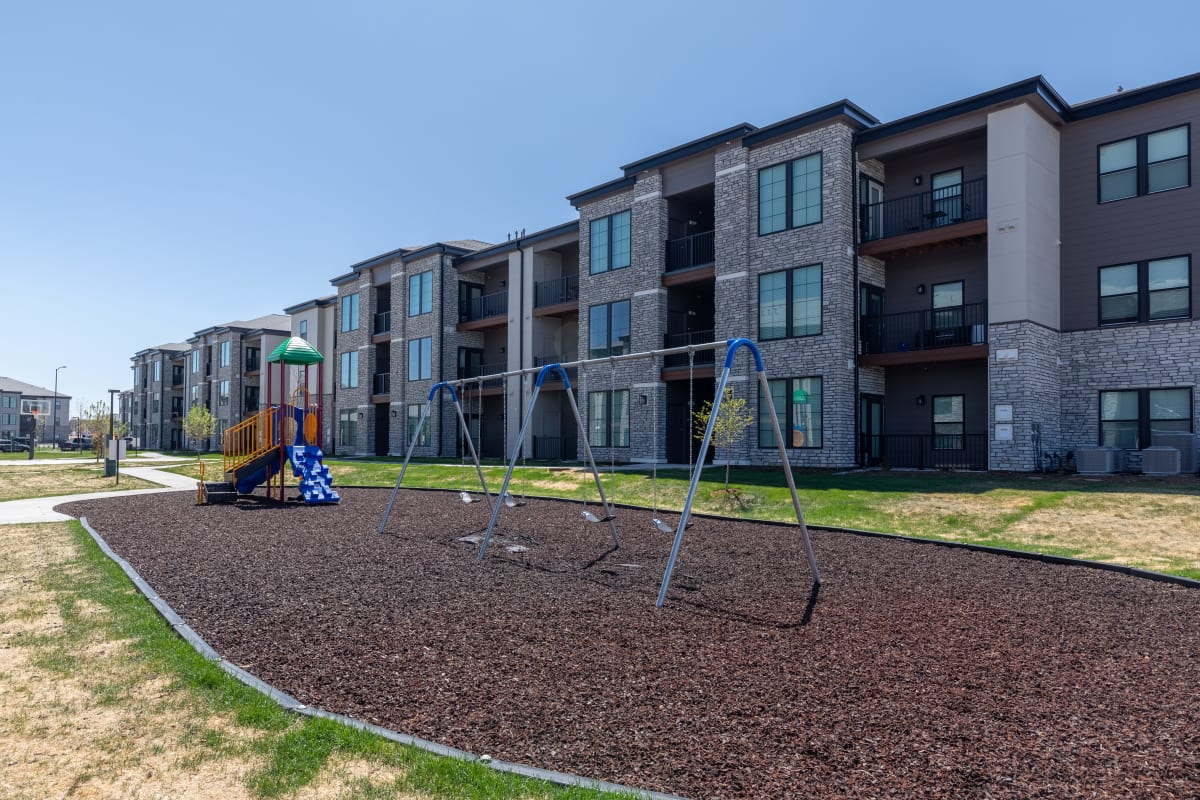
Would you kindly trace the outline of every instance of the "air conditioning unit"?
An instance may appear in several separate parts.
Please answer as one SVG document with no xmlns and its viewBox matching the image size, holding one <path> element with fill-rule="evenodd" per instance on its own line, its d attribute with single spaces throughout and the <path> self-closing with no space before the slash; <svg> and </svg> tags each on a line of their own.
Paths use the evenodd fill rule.
<svg viewBox="0 0 1200 800">
<path fill-rule="evenodd" d="M 1142 472 L 1146 475 L 1180 475 L 1181 456 L 1180 451 L 1174 447 L 1153 446 L 1142 450 Z"/>
<path fill-rule="evenodd" d="M 1200 437 L 1195 434 L 1181 431 L 1152 431 L 1151 438 L 1151 445 L 1155 447 L 1172 447 L 1180 450 L 1180 469 L 1182 473 L 1193 474 L 1200 470 Z"/>
<path fill-rule="evenodd" d="M 1124 465 L 1123 451 L 1117 448 L 1105 447 L 1080 447 L 1077 452 L 1077 469 L 1080 474 L 1112 474 L 1123 469 Z"/>
</svg>

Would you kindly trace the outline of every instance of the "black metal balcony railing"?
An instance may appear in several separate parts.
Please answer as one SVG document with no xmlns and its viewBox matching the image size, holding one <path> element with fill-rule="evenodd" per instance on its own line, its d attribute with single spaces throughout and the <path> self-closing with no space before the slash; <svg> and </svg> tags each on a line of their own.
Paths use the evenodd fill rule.
<svg viewBox="0 0 1200 800">
<path fill-rule="evenodd" d="M 715 263 L 715 231 L 710 230 L 675 239 L 667 240 L 666 245 L 666 271 L 680 270 L 703 265 Z"/>
<path fill-rule="evenodd" d="M 508 291 L 502 291 L 471 298 L 467 321 L 474 321 L 502 315 L 507 313 L 508 299 Z"/>
<path fill-rule="evenodd" d="M 890 468 L 983 470 L 987 468 L 987 433 L 974 434 L 911 434 L 859 435 L 860 451 L 863 463 L 868 466 L 879 466 Z"/>
<path fill-rule="evenodd" d="M 373 381 L 372 394 L 377 395 L 390 394 L 390 372 L 381 372 L 373 374 Z"/>
<path fill-rule="evenodd" d="M 542 367 L 548 364 L 561 363 L 576 360 L 576 356 L 564 356 L 549 354 L 550 355 L 534 356 L 534 367 Z M 578 367 L 567 367 L 566 372 L 569 380 L 573 383 L 577 381 L 578 371 Z M 556 372 L 547 376 L 550 381 L 561 381 L 561 377 Z"/>
<path fill-rule="evenodd" d="M 578 300 L 578 293 L 579 279 L 578 274 L 569 274 L 562 277 L 536 283 L 534 289 L 534 308 L 549 306 Z"/>
<path fill-rule="evenodd" d="M 705 330 L 682 333 L 669 333 L 664 336 L 664 348 L 672 348 L 690 345 L 708 344 L 714 341 L 715 332 L 711 330 Z M 715 363 L 716 350 L 712 349 L 693 351 L 693 365 L 711 365 Z M 685 366 L 689 365 L 689 355 L 685 353 L 664 356 L 663 368 Z"/>
<path fill-rule="evenodd" d="M 379 312 L 374 315 L 374 321 L 373 334 L 379 334 L 387 333 L 391 331 L 390 323 L 390 311 Z"/>
<path fill-rule="evenodd" d="M 476 377 L 502 373 L 507 370 L 507 362 L 495 362 L 483 363 L 475 374 L 469 377 Z M 503 378 L 496 378 L 491 380 L 485 380 L 483 383 L 483 388 L 495 388 L 503 386 Z"/>
<path fill-rule="evenodd" d="M 861 240 L 865 242 L 932 229 L 961 222 L 986 218 L 986 178 L 979 178 L 951 186 L 861 206 Z"/>
<path fill-rule="evenodd" d="M 574 460 L 576 456 L 576 437 L 563 437 L 533 436 L 533 459 L 538 460 L 558 461 L 565 460 Z"/>
<path fill-rule="evenodd" d="M 864 355 L 922 350 L 943 347 L 981 344 L 987 341 L 987 303 L 982 302 L 953 307 L 862 317 L 860 321 L 861 350 Z"/>
</svg>

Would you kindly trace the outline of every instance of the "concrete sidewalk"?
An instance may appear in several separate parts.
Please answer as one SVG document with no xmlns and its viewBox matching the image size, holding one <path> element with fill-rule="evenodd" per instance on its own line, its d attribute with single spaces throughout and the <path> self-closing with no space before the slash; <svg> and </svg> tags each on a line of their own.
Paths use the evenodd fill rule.
<svg viewBox="0 0 1200 800">
<path fill-rule="evenodd" d="M 104 499 L 131 495 L 195 490 L 198 482 L 192 478 L 162 471 L 151 467 L 128 467 L 121 470 L 123 474 L 160 484 L 164 488 L 98 492 L 25 499 L 0 502 L 0 524 L 21 524 L 68 521 L 75 518 L 52 510 L 58 505 L 81 500 Z"/>
</svg>

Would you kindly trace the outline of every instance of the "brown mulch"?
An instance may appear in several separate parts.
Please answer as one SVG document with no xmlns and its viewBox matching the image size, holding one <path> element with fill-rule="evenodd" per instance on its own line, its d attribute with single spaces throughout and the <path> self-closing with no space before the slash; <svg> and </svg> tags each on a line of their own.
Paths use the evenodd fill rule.
<svg viewBox="0 0 1200 800">
<path fill-rule="evenodd" d="M 226 657 L 307 703 L 480 754 L 696 798 L 935 798 L 1196 797 L 1200 787 L 1200 591 L 1097 570 L 839 532 L 812 532 L 825 583 L 814 600 L 796 528 L 702 519 L 688 532 L 666 607 L 653 606 L 672 538 L 651 528 L 648 512 L 618 511 L 624 547 L 611 553 L 607 526 L 582 522 L 579 504 L 536 500 L 505 513 L 484 563 L 461 537 L 483 530 L 489 511 L 482 502 L 464 506 L 454 494 L 402 490 L 386 535 L 376 533 L 387 492 L 348 489 L 338 507 L 196 506 L 188 493 L 137 496 L 65 505 L 88 520 L 212 646 Z"/>
</svg>

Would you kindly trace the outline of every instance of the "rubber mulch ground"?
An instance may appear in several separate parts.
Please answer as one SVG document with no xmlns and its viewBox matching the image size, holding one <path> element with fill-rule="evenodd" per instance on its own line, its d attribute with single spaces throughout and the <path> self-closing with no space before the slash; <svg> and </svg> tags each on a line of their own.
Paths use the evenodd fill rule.
<svg viewBox="0 0 1200 800">
<path fill-rule="evenodd" d="M 653 606 L 671 538 L 651 528 L 648 512 L 619 511 L 623 548 L 611 553 L 608 526 L 583 522 L 579 504 L 534 500 L 505 514 L 485 562 L 461 538 L 486 527 L 486 505 L 463 505 L 454 494 L 403 490 L 385 535 L 376 532 L 388 492 L 345 489 L 337 507 L 195 506 L 190 493 L 158 494 L 72 504 L 218 652 L 304 702 L 480 754 L 696 798 L 1067 797 L 1197 797 L 1200 787 L 1200 591 L 1104 571 L 839 532 L 812 532 L 825 583 L 812 603 L 809 576 L 796 528 L 702 519 L 688 532 L 667 606 Z"/>
</svg>

